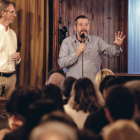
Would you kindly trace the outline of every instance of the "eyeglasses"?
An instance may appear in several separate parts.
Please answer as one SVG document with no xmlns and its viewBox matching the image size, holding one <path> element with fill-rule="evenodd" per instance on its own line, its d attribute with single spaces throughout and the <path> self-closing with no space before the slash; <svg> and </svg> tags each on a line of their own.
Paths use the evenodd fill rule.
<svg viewBox="0 0 140 140">
<path fill-rule="evenodd" d="M 6 11 L 4 12 L 9 12 L 13 15 L 17 14 L 16 13 L 16 11 Z"/>
<path fill-rule="evenodd" d="M 84 24 L 81 23 L 77 24 L 77 25 L 81 27 L 83 26 L 88 27 L 90 25 L 88 23 Z"/>
</svg>

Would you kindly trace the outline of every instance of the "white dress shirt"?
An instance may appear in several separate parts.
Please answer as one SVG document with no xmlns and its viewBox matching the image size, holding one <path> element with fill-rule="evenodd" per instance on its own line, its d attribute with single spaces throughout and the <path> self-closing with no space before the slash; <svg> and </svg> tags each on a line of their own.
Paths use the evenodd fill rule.
<svg viewBox="0 0 140 140">
<path fill-rule="evenodd" d="M 11 72 L 15 71 L 15 63 L 18 64 L 20 63 L 21 59 L 20 60 L 15 62 L 13 59 L 13 54 L 16 52 L 17 48 L 17 39 L 16 35 L 14 31 L 8 27 L 8 29 L 6 33 L 5 28 L 4 26 L 0 24 L 0 72 L 10 73 Z"/>
</svg>

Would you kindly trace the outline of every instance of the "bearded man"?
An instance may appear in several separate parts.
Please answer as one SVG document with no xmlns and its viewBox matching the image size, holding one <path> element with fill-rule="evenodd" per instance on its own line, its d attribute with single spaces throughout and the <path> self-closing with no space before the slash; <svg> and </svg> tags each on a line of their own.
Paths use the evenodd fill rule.
<svg viewBox="0 0 140 140">
<path fill-rule="evenodd" d="M 122 32 L 119 31 L 117 35 L 115 32 L 115 38 L 114 45 L 110 45 L 108 44 L 103 40 L 99 37 L 90 35 L 88 35 L 89 27 L 89 21 L 87 17 L 83 15 L 79 15 L 81 16 L 76 17 L 74 25 L 74 30 L 76 31 L 76 35 L 66 38 L 62 43 L 62 44 L 59 55 L 58 63 L 61 68 L 66 68 L 66 75 L 67 77 L 70 76 L 74 77 L 78 79 L 82 77 L 87 77 L 94 81 L 97 73 L 100 69 L 101 63 L 101 55 L 105 55 L 109 57 L 113 57 L 120 56 L 118 55 L 122 52 L 121 45 L 125 37 Z M 82 36 L 80 36 L 84 34 L 84 38 L 82 40 Z"/>
</svg>

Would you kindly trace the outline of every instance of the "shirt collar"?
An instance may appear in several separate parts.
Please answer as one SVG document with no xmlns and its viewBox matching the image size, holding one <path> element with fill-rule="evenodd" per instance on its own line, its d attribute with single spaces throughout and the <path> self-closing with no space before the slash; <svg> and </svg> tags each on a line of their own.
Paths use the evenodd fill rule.
<svg viewBox="0 0 140 140">
<path fill-rule="evenodd" d="M 5 31 L 5 27 L 1 24 L 0 25 L 0 31 Z M 8 33 L 9 30 L 9 26 L 7 31 Z"/>
<path fill-rule="evenodd" d="M 79 41 L 76 36 L 76 33 L 73 37 L 73 42 L 78 42 L 76 41 L 80 42 Z M 90 37 L 91 36 L 87 35 L 87 41 L 86 39 L 85 44 L 86 42 L 90 42 Z"/>
</svg>

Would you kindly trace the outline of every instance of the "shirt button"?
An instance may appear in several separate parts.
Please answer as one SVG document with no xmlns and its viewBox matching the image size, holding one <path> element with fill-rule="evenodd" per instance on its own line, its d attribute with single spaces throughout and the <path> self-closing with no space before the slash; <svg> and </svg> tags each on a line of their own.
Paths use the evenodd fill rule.
<svg viewBox="0 0 140 140">
<path fill-rule="evenodd" d="M 87 75 L 85 74 L 84 74 L 85 76 Z"/>
<path fill-rule="evenodd" d="M 85 61 L 85 58 L 84 59 Z"/>
<path fill-rule="evenodd" d="M 85 65 L 84 67 L 86 67 Z"/>
</svg>

